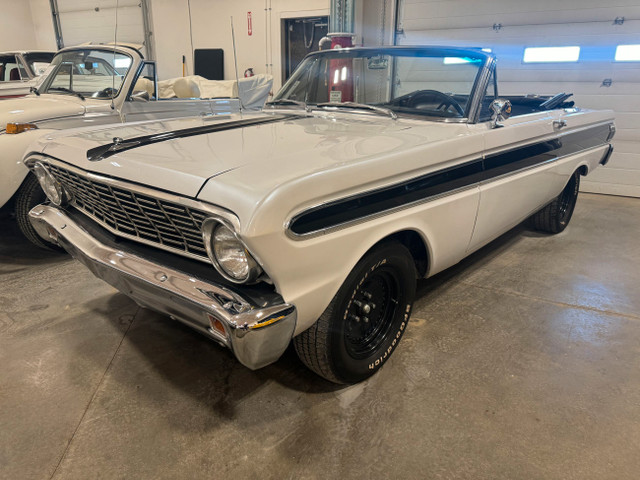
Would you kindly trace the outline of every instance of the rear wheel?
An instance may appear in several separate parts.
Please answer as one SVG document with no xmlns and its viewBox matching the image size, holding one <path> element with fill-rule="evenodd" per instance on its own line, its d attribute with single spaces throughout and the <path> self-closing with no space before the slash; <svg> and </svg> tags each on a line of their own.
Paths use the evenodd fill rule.
<svg viewBox="0 0 640 480">
<path fill-rule="evenodd" d="M 577 170 L 573 175 L 564 189 L 553 201 L 531 217 L 530 222 L 531 226 L 538 230 L 556 234 L 562 232 L 568 225 L 573 213 L 576 204 L 580 182 L 580 175 Z"/>
<path fill-rule="evenodd" d="M 416 289 L 416 271 L 411 253 L 399 242 L 389 242 L 376 247 L 364 256 L 351 272 L 323 314 L 313 326 L 293 339 L 296 352 L 305 365 L 321 376 L 335 383 L 353 383 L 361 381 L 372 375 L 386 362 L 397 346 L 407 326 Z"/>
<path fill-rule="evenodd" d="M 34 174 L 29 173 L 16 194 L 15 201 L 15 209 L 16 219 L 19 227 L 24 236 L 32 243 L 41 248 L 62 252 L 64 250 L 52 243 L 45 240 L 37 234 L 30 222 L 28 214 L 31 209 L 36 206 L 47 201 L 46 196 Z"/>
</svg>

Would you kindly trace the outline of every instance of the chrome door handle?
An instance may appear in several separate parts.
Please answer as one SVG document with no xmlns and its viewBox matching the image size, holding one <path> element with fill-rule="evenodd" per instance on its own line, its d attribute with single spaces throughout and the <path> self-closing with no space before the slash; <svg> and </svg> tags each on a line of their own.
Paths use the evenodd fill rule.
<svg viewBox="0 0 640 480">
<path fill-rule="evenodd" d="M 567 126 L 567 122 L 564 120 L 556 120 L 558 121 L 553 121 L 553 128 L 557 130 L 559 130 Z"/>
</svg>

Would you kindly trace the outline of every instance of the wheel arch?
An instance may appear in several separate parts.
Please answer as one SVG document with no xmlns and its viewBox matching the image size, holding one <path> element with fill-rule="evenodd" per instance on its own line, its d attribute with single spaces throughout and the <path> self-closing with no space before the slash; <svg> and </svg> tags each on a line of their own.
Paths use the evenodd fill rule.
<svg viewBox="0 0 640 480">
<path fill-rule="evenodd" d="M 380 240 L 370 247 L 361 258 L 367 253 L 381 244 L 391 241 L 397 241 L 407 248 L 413 258 L 416 269 L 417 277 L 421 278 L 425 276 L 429 270 L 430 260 L 431 256 L 429 244 L 418 231 L 411 229 L 403 229 L 390 234 Z"/>
</svg>

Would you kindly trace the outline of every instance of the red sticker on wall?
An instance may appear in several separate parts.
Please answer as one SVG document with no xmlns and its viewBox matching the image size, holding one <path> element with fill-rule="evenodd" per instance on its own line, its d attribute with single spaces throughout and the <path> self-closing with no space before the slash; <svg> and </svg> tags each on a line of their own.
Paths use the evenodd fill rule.
<svg viewBox="0 0 640 480">
<path fill-rule="evenodd" d="M 251 36 L 252 34 L 252 14 L 250 11 L 247 13 L 248 31 L 248 35 Z"/>
</svg>

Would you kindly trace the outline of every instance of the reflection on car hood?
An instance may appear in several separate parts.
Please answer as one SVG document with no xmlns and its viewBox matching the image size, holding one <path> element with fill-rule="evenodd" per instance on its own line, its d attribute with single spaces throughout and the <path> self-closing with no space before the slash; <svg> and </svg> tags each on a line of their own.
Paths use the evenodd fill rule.
<svg viewBox="0 0 640 480">
<path fill-rule="evenodd" d="M 198 198 L 230 208 L 215 191 L 211 179 L 221 180 L 214 185 L 226 184 L 225 191 L 229 198 L 237 196 L 248 202 L 257 202 L 281 183 L 366 159 L 408 149 L 424 143 L 453 137 L 466 130 L 467 126 L 410 120 L 394 120 L 378 115 L 330 114 L 325 113 L 313 115 L 302 114 L 286 115 L 273 121 L 242 126 L 242 119 L 252 123 L 257 119 L 275 119 L 271 113 L 215 116 L 207 118 L 197 117 L 121 125 L 100 129 L 78 129 L 71 135 L 64 133 L 48 136 L 44 149 L 46 154 L 69 162 L 83 169 L 140 183 L 194 198 L 202 190 Z M 97 161 L 88 161 L 87 151 L 113 142 L 116 136 L 123 145 L 135 138 L 198 127 L 223 126 L 233 124 L 211 133 L 203 133 L 135 147 L 112 155 Z"/>
<path fill-rule="evenodd" d="M 31 95 L 16 99 L 11 99 L 0 101 L 0 130 L 3 130 L 7 123 L 12 122 L 36 122 L 51 119 L 83 115 L 85 111 L 82 100 L 77 97 L 69 95 L 53 95 L 43 94 L 39 96 Z"/>
</svg>

